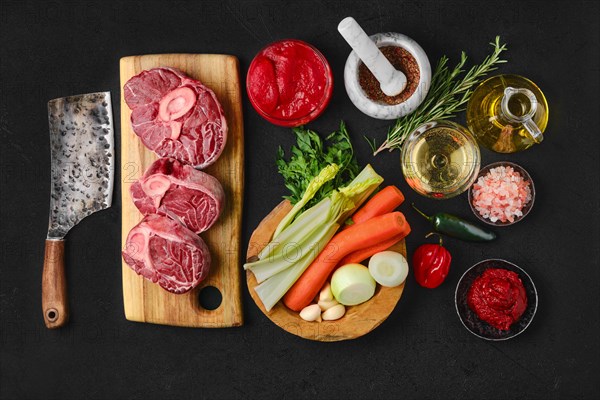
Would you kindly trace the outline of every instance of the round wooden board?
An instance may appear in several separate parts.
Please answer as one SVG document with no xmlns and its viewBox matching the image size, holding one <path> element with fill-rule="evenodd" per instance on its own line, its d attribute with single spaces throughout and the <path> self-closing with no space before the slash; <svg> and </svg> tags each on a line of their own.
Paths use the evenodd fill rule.
<svg viewBox="0 0 600 400">
<path fill-rule="evenodd" d="M 353 339 L 364 335 L 376 328 L 390 315 L 403 293 L 404 285 L 392 288 L 382 287 L 378 284 L 374 297 L 368 301 L 357 306 L 348 307 L 344 317 L 336 321 L 308 322 L 301 319 L 298 313 L 291 311 L 280 302 L 269 312 L 267 312 L 254 289 L 257 284 L 256 280 L 252 272 L 248 270 L 246 276 L 248 286 L 251 296 L 257 305 L 268 318 L 283 329 L 292 334 L 311 340 L 329 342 Z M 289 201 L 285 200 L 275 207 L 261 222 L 251 236 L 247 253 L 247 261 L 253 261 L 257 259 L 257 254 L 269 243 L 276 228 L 279 223 L 292 207 Z M 406 249 L 404 239 L 389 248 L 406 256 Z"/>
</svg>

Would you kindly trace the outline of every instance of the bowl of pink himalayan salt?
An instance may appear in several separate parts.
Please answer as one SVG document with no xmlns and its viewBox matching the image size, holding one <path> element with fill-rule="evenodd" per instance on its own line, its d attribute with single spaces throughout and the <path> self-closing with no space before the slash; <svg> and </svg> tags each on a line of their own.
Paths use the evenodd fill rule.
<svg viewBox="0 0 600 400">
<path fill-rule="evenodd" d="M 495 226 L 509 226 L 522 220 L 529 213 L 533 206 L 535 198 L 535 188 L 530 175 L 523 167 L 511 162 L 504 161 L 490 164 L 481 169 L 475 182 L 469 189 L 468 196 L 470 206 L 474 214 L 483 222 Z"/>
</svg>

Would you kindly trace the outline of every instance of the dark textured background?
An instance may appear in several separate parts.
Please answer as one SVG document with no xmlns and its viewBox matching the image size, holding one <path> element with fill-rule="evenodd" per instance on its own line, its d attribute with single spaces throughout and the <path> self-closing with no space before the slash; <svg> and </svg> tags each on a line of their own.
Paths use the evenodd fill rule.
<svg viewBox="0 0 600 400">
<path fill-rule="evenodd" d="M 2 253 L 0 283 L 0 398 L 258 398 L 541 398 L 591 398 L 599 396 L 599 168 L 598 149 L 599 8 L 597 2 L 514 2 L 489 4 L 479 1 L 446 2 L 392 1 L 281 1 L 242 3 L 235 1 L 110 1 L 1 2 L 0 156 Z M 46 102 L 53 97 L 108 89 L 119 98 L 118 60 L 125 55 L 168 52 L 227 53 L 240 57 L 242 76 L 257 50 L 273 40 L 290 37 L 303 39 L 317 46 L 331 62 L 336 84 L 333 99 L 325 114 L 310 126 L 324 133 L 334 130 L 342 117 L 348 123 L 361 163 L 371 162 L 383 176 L 428 211 L 443 210 L 470 217 L 466 194 L 444 202 L 427 201 L 410 190 L 401 177 L 398 152 L 371 157 L 362 134 L 383 138 L 389 123 L 368 118 L 352 106 L 343 89 L 343 66 L 350 49 L 336 31 L 337 23 L 347 15 L 355 16 L 368 32 L 397 31 L 410 35 L 422 45 L 433 63 L 446 53 L 454 64 L 464 48 L 474 62 L 480 60 L 491 50 L 487 43 L 498 33 L 509 44 L 508 63 L 500 70 L 530 77 L 546 92 L 550 106 L 550 124 L 543 144 L 521 154 L 502 156 L 482 150 L 483 164 L 506 158 L 521 164 L 532 174 L 538 192 L 535 206 L 524 222 L 500 230 L 501 239 L 492 244 L 473 245 L 447 239 L 447 246 L 454 256 L 448 280 L 438 290 L 422 290 L 410 275 L 403 298 L 389 319 L 372 333 L 355 341 L 327 344 L 304 341 L 281 330 L 260 313 L 244 288 L 245 326 L 236 329 L 202 330 L 134 323 L 124 320 L 121 288 L 120 233 L 120 193 L 118 184 L 113 208 L 87 219 L 70 231 L 67 258 L 72 320 L 68 327 L 54 332 L 44 329 L 40 304 L 41 269 L 48 214 L 49 166 Z M 453 291 L 462 272 L 477 261 L 491 257 L 507 258 L 526 269 L 535 280 L 540 297 L 538 314 L 529 329 L 515 340 L 490 344 L 469 334 L 460 324 L 454 309 Z M 285 192 L 273 162 L 277 145 L 290 146 L 292 133 L 260 119 L 244 98 L 246 141 L 246 183 L 243 248 L 253 228 Z M 409 254 L 421 243 L 428 226 L 404 205 L 414 230 L 408 241 Z M 115 121 L 119 121 L 119 102 L 115 102 Z"/>
</svg>

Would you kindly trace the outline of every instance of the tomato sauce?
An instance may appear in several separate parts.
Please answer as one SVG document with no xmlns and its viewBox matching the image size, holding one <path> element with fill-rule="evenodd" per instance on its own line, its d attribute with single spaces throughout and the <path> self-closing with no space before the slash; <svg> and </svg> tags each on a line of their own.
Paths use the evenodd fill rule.
<svg viewBox="0 0 600 400">
<path fill-rule="evenodd" d="M 477 315 L 482 320 L 494 327 L 500 330 L 509 330 L 511 325 L 520 319 L 527 307 L 527 297 L 525 289 L 522 282 L 517 273 L 504 269 L 496 269 L 492 268 L 487 270 L 474 281 L 467 295 L 467 301 L 468 305 Z"/>
<path fill-rule="evenodd" d="M 319 51 L 307 43 L 297 40 L 290 39 L 273 43 L 265 48 L 255 57 L 250 66 L 247 77 L 247 90 L 250 101 L 256 110 L 266 119 L 273 123 L 284 126 L 298 126 L 306 123 L 318 117 L 328 104 L 332 93 L 332 74 L 328 63 Z"/>
</svg>

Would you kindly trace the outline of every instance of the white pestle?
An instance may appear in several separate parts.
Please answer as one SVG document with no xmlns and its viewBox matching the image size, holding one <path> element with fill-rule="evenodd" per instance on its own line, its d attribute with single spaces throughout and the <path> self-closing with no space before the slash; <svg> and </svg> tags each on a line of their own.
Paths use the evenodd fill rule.
<svg viewBox="0 0 600 400">
<path fill-rule="evenodd" d="M 354 18 L 347 17 L 338 24 L 338 30 L 351 47 L 362 61 L 373 74 L 380 84 L 381 90 L 388 96 L 394 96 L 399 94 L 405 89 L 407 82 L 406 76 L 400 71 L 396 70 L 375 44 L 360 26 Z"/>
</svg>

